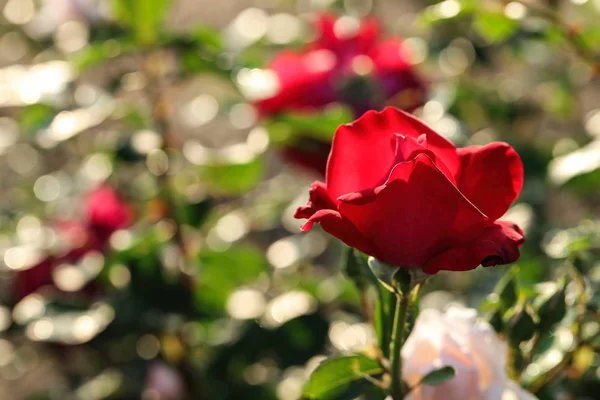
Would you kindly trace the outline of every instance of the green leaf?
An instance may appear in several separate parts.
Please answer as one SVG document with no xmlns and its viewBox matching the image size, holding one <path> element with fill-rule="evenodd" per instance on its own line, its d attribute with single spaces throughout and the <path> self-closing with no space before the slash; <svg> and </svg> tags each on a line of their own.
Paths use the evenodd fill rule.
<svg viewBox="0 0 600 400">
<path fill-rule="evenodd" d="M 292 140 L 298 136 L 304 136 L 327 142 L 331 141 L 335 132 L 340 125 L 351 122 L 353 118 L 350 110 L 343 106 L 339 105 L 327 106 L 322 112 L 290 112 L 279 114 L 269 123 L 268 128 L 271 137 L 274 142 L 284 143 Z"/>
<path fill-rule="evenodd" d="M 467 15 L 471 15 L 478 5 L 477 0 L 458 0 L 448 7 L 450 2 L 438 2 L 437 4 L 427 7 L 418 17 L 417 22 L 424 27 L 430 27 L 445 21 L 452 20 Z"/>
<path fill-rule="evenodd" d="M 444 367 L 432 371 L 423 377 L 420 383 L 426 385 L 432 386 L 436 386 L 441 384 L 455 377 L 456 373 L 455 369 L 451 366 L 444 366 Z"/>
<path fill-rule="evenodd" d="M 200 227 L 206 221 L 209 214 L 214 206 L 214 198 L 208 197 L 194 202 L 184 204 L 182 208 L 182 217 L 186 224 L 196 227 Z"/>
<path fill-rule="evenodd" d="M 376 360 L 360 355 L 354 355 L 335 358 L 331 358 L 320 364 L 310 377 L 308 382 L 304 389 L 303 396 L 312 399 L 328 399 L 338 395 L 347 388 L 350 383 L 364 378 L 364 376 L 371 376 L 379 374 L 383 372 L 383 368 Z"/>
<path fill-rule="evenodd" d="M 195 49 L 187 49 L 181 52 L 180 61 L 180 66 L 183 72 L 187 74 L 194 74 L 202 72 L 210 72 L 221 75 L 225 77 L 230 77 L 230 71 L 219 67 L 214 59 L 202 55 Z"/>
<path fill-rule="evenodd" d="M 32 136 L 40 129 L 49 125 L 54 117 L 59 112 L 54 107 L 43 104 L 35 104 L 22 108 L 18 118 L 20 129 L 26 136 Z"/>
<path fill-rule="evenodd" d="M 534 302 L 534 306 L 537 312 L 539 318 L 538 329 L 540 332 L 544 332 L 550 329 L 562 320 L 566 314 L 565 289 L 564 280 L 555 291 L 547 295 L 538 297 Z"/>
<path fill-rule="evenodd" d="M 223 47 L 223 40 L 219 32 L 213 28 L 206 26 L 198 28 L 191 33 L 191 38 L 197 42 L 202 45 L 203 48 L 207 48 L 214 51 L 220 51 Z"/>
<path fill-rule="evenodd" d="M 157 39 L 157 33 L 170 3 L 170 0 L 113 0 L 113 6 L 117 19 L 126 26 L 133 30 L 136 39 L 139 44 L 146 45 L 154 43 Z"/>
<path fill-rule="evenodd" d="M 516 279 L 517 271 L 516 267 L 514 267 L 506 273 L 498 283 L 495 288 L 494 292 L 498 294 L 500 303 L 500 308 L 502 312 L 506 311 L 512 307 L 517 303 L 518 297 L 518 285 Z"/>
<path fill-rule="evenodd" d="M 588 48 L 596 51 L 600 49 L 600 26 L 594 25 L 593 26 L 589 26 L 585 28 L 579 35 L 579 40 Z"/>
<path fill-rule="evenodd" d="M 209 186 L 216 192 L 224 194 L 237 194 L 246 192 L 258 184 L 263 175 L 264 169 L 264 161 L 260 158 L 256 158 L 248 163 L 240 164 L 222 164 L 202 166 L 200 170 L 201 176 L 205 183 Z"/>
<path fill-rule="evenodd" d="M 499 310 L 495 310 L 495 311 L 488 315 L 487 319 L 490 324 L 494 329 L 495 331 L 499 333 L 504 331 L 504 324 L 502 316 L 502 314 Z"/>
<path fill-rule="evenodd" d="M 589 243 L 589 238 L 584 238 L 586 239 L 584 246 L 577 246 L 577 251 L 573 252 L 572 248 L 574 247 L 572 242 L 570 246 L 570 252 L 575 253 L 571 255 L 572 259 L 572 264 L 575 269 L 581 274 L 586 274 L 591 263 L 589 262 L 591 261 L 589 255 L 585 252 L 590 246 L 591 248 L 591 243 Z"/>
<path fill-rule="evenodd" d="M 518 345 L 520 343 L 531 339 L 534 335 L 536 331 L 536 325 L 530 311 L 526 308 L 519 308 L 510 319 L 507 324 L 509 341 L 514 345 Z"/>
<path fill-rule="evenodd" d="M 166 44 L 171 46 L 178 50 L 179 56 L 180 67 L 182 71 L 187 74 L 195 74 L 201 72 L 210 72 L 224 77 L 229 79 L 231 75 L 231 67 L 225 63 L 221 62 L 221 56 L 223 52 L 223 41 L 218 31 L 207 27 L 203 27 L 183 36 L 172 36 Z"/>
<path fill-rule="evenodd" d="M 544 85 L 543 90 L 544 96 L 543 96 L 541 105 L 544 109 L 546 111 L 556 117 L 563 119 L 567 119 L 574 115 L 577 106 L 572 94 L 574 89 L 571 85 L 564 83 L 556 82 L 552 82 Z"/>
<path fill-rule="evenodd" d="M 484 10 L 479 10 L 475 15 L 473 26 L 474 30 L 489 43 L 496 43 L 506 39 L 516 32 L 518 28 L 518 22 L 505 16 L 502 12 L 496 12 Z"/>
<path fill-rule="evenodd" d="M 222 252 L 206 250 L 199 255 L 200 272 L 198 285 L 195 289 L 194 295 L 199 308 L 206 312 L 217 315 L 224 312 L 228 297 L 238 287 L 251 284 L 267 269 L 267 262 L 262 252 L 253 246 L 247 245 L 238 245 Z"/>
<path fill-rule="evenodd" d="M 125 53 L 133 51 L 137 48 L 135 42 L 129 38 L 121 38 L 117 39 L 112 39 L 88 44 L 85 48 L 75 54 L 72 61 L 79 72 L 83 71 L 118 57 Z"/>
<path fill-rule="evenodd" d="M 520 376 L 520 383 L 526 388 L 533 386 L 538 382 L 544 380 L 546 374 L 562 362 L 571 345 L 571 341 L 566 341 L 561 339 L 561 335 L 556 335 L 555 332 L 547 332 L 542 335 L 538 345 L 536 347 L 533 360 L 538 368 L 533 368 Z"/>
</svg>

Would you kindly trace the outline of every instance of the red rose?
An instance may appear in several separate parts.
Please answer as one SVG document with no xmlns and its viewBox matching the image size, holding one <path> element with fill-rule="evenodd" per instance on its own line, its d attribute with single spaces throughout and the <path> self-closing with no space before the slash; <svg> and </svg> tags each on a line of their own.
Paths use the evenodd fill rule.
<svg viewBox="0 0 600 400">
<path fill-rule="evenodd" d="M 402 109 L 412 110 L 423 103 L 425 90 L 422 82 L 412 67 L 410 51 L 401 39 L 392 39 L 380 40 L 379 24 L 374 18 L 367 18 L 361 21 L 348 17 L 339 18 L 326 14 L 321 16 L 316 20 L 317 39 L 304 48 L 301 52 L 283 51 L 273 60 L 268 69 L 276 79 L 276 93 L 255 103 L 261 115 L 268 115 L 287 110 L 295 110 L 318 109 L 331 102 L 339 102 L 349 105 L 357 116 L 372 108 L 382 108 L 390 98 L 402 99 Z"/>
<path fill-rule="evenodd" d="M 85 212 L 89 226 L 94 229 L 101 235 L 105 234 L 109 236 L 115 231 L 131 224 L 133 215 L 132 211 L 128 205 L 122 200 L 119 197 L 115 190 L 109 186 L 104 185 L 96 188 L 88 195 L 85 206 Z"/>
<path fill-rule="evenodd" d="M 459 149 L 410 114 L 388 107 L 382 112 L 370 111 L 353 123 L 340 126 L 335 134 L 327 168 L 326 183 L 315 181 L 310 190 L 310 201 L 296 211 L 295 217 L 309 219 L 302 229 L 307 232 L 316 221 L 328 232 L 349 245 L 392 265 L 410 268 L 421 268 L 425 273 L 433 274 L 441 270 L 463 271 L 473 269 L 480 265 L 489 266 L 514 262 L 519 258 L 519 248 L 524 240 L 522 232 L 515 223 L 497 221 L 519 195 L 523 182 L 523 166 L 518 154 L 508 144 L 496 142 L 483 146 L 471 146 Z"/>
<path fill-rule="evenodd" d="M 380 40 L 380 26 L 374 18 L 367 18 L 361 21 L 348 17 L 339 18 L 325 13 L 316 19 L 317 38 L 299 52 L 283 51 L 274 59 L 267 69 L 276 82 L 276 93 L 255 103 L 261 115 L 266 116 L 289 110 L 304 112 L 318 110 L 330 103 L 339 102 L 349 106 L 357 117 L 369 109 L 381 109 L 386 103 L 410 111 L 421 105 L 425 98 L 425 86 L 412 67 L 410 51 L 400 38 Z M 282 154 L 288 162 L 324 176 L 326 162 L 330 149 L 330 142 L 309 137 L 299 132 L 285 145 Z"/>
<path fill-rule="evenodd" d="M 16 299 L 19 300 L 34 292 L 46 286 L 54 286 L 53 271 L 62 264 L 75 264 L 91 251 L 102 251 L 105 245 L 88 226 L 78 221 L 72 220 L 65 220 L 56 222 L 55 231 L 65 248 L 61 254 L 50 254 L 31 267 L 20 271 L 16 275 L 13 287 Z M 97 288 L 89 285 L 85 288 L 85 294 L 93 295 L 97 292 Z"/>
<path fill-rule="evenodd" d="M 84 221 L 73 220 L 59 221 L 55 223 L 56 232 L 65 246 L 64 252 L 60 254 L 50 254 L 32 267 L 18 272 L 15 282 L 15 295 L 20 299 L 36 291 L 42 287 L 54 284 L 52 273 L 60 264 L 76 264 L 87 254 L 91 252 L 105 252 L 110 236 L 117 230 L 129 226 L 132 222 L 133 213 L 129 206 L 119 198 L 115 190 L 108 186 L 99 186 L 88 194 L 83 209 L 85 217 Z M 86 293 L 91 295 L 97 293 L 97 287 L 90 284 L 85 287 Z"/>
</svg>

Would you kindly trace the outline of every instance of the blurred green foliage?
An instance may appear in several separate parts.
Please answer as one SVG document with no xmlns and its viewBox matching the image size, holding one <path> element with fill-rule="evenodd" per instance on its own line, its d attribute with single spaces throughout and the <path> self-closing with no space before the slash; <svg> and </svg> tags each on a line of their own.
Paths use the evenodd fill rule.
<svg viewBox="0 0 600 400">
<path fill-rule="evenodd" d="M 203 1 L 109 0 L 106 14 L 89 2 L 62 0 L 49 6 L 56 21 L 44 22 L 41 2 L 0 1 L 5 17 L 0 36 L 0 162 L 3 166 L 0 241 L 3 257 L 0 273 L 0 398 L 29 399 L 97 398 L 116 399 L 149 398 L 166 385 L 178 391 L 171 398 L 252 399 L 351 398 L 362 392 L 368 400 L 384 398 L 377 385 L 382 369 L 374 343 L 387 355 L 392 328 L 385 323 L 394 313 L 394 296 L 379 283 L 362 255 L 348 251 L 340 269 L 341 250 L 318 229 L 302 235 L 291 216 L 314 177 L 298 171 L 272 150 L 307 137 L 328 143 L 339 125 L 353 120 L 350 112 L 340 104 L 304 113 L 288 112 L 266 122 L 250 111 L 239 80 L 240 72 L 264 67 L 279 50 L 301 46 L 311 35 L 303 13 L 320 11 L 304 2 L 277 2 L 265 9 L 247 8 L 240 2 L 217 4 Z M 441 308 L 453 300 L 480 307 L 496 330 L 509 343 L 511 375 L 543 400 L 570 397 L 593 398 L 598 393 L 599 341 L 600 180 L 598 82 L 600 38 L 598 1 L 378 1 L 373 9 L 351 1 L 331 1 L 331 11 L 354 16 L 371 13 L 381 20 L 386 35 L 406 37 L 430 86 L 428 101 L 416 114 L 460 146 L 506 140 L 518 150 L 526 170 L 524 190 L 509 214 L 525 230 L 527 239 L 517 267 L 487 268 L 460 274 L 440 273 L 425 286 L 423 300 L 409 311 L 407 326 L 412 326 L 420 306 Z M 103 252 L 99 271 L 78 263 L 67 284 L 83 279 L 80 289 L 66 290 L 60 274 L 47 272 L 35 293 L 21 299 L 16 292 L 18 275 L 48 257 L 60 257 L 68 245 L 55 225 L 64 220 L 86 222 L 80 210 L 86 191 L 105 181 L 115 187 L 135 209 L 135 225 L 115 232 Z M 453 375 L 444 367 L 427 377 L 427 385 L 441 382 Z M 154 378 L 151 371 L 156 364 L 169 367 Z M 358 85 L 348 96 L 368 96 Z M 32 5 L 32 15 L 14 11 Z"/>
</svg>

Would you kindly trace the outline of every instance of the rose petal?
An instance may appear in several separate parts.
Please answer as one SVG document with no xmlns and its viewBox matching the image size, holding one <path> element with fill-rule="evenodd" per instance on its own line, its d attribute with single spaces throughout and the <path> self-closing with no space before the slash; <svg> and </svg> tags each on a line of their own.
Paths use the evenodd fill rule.
<svg viewBox="0 0 600 400">
<path fill-rule="evenodd" d="M 487 217 L 468 201 L 438 168 L 427 154 L 419 154 L 414 160 L 396 165 L 387 183 L 379 187 L 340 197 L 338 208 L 341 214 L 352 222 L 364 236 L 369 238 L 375 244 L 377 253 L 372 255 L 394 265 L 410 267 L 419 267 L 424 265 L 432 255 L 457 244 L 474 240 L 482 233 L 487 223 Z"/>
<path fill-rule="evenodd" d="M 323 209 L 330 209 L 337 210 L 336 203 L 330 196 L 325 183 L 318 181 L 313 181 L 309 190 L 309 200 L 305 206 L 300 206 L 296 211 L 293 218 L 300 219 L 308 219 L 316 212 Z"/>
<path fill-rule="evenodd" d="M 524 241 L 524 237 L 521 230 L 517 225 L 510 222 L 500 221 L 496 221 L 495 223 L 487 227 L 479 237 L 467 245 L 452 248 L 439 254 L 431 259 L 424 265 L 423 270 L 425 273 L 434 274 L 441 270 L 460 271 L 464 271 L 474 269 L 481 264 L 486 267 L 495 265 L 512 263 L 518 259 L 520 255 L 519 249 Z"/>
<path fill-rule="evenodd" d="M 299 207 L 293 216 L 298 219 L 308 218 L 309 220 L 301 227 L 302 231 L 307 231 L 311 229 L 314 223 L 320 223 L 324 230 L 341 240 L 348 245 L 368 254 L 373 254 L 373 247 L 369 239 L 365 238 L 357 228 L 348 220 L 340 215 L 336 208 L 336 204 L 330 196 L 326 186 L 323 182 L 315 181 L 311 186 L 309 193 L 309 200 L 306 206 Z"/>
<path fill-rule="evenodd" d="M 474 359 L 478 367 L 480 376 L 480 384 L 482 388 L 486 388 L 495 382 L 501 382 L 505 380 L 506 376 L 506 358 L 508 351 L 506 342 L 500 340 L 494 330 L 489 323 L 479 320 L 471 326 L 470 332 L 466 333 L 467 339 Z M 490 360 L 495 360 L 491 364 Z"/>
<path fill-rule="evenodd" d="M 454 145 L 433 131 L 417 119 L 409 114 L 388 106 L 383 112 L 369 111 L 353 123 L 340 126 L 334 137 L 330 159 L 328 163 L 326 179 L 329 190 L 333 197 L 338 197 L 345 194 L 359 191 L 377 186 L 388 176 L 394 164 L 395 152 L 390 143 L 395 134 L 418 139 L 422 134 L 426 134 L 427 146 L 446 167 L 453 177 L 459 169 L 459 161 Z"/>
<path fill-rule="evenodd" d="M 493 221 L 502 216 L 508 209 L 511 203 L 519 196 L 523 183 L 523 165 L 519 156 L 513 148 L 505 143 L 496 142 L 485 146 L 471 146 L 459 149 L 458 152 L 462 166 L 458 182 L 458 186 L 462 193 Z"/>
<path fill-rule="evenodd" d="M 302 228 L 303 232 L 311 229 L 314 223 L 319 223 L 325 231 L 341 240 L 347 245 L 367 254 L 373 254 L 373 246 L 369 239 L 363 236 L 361 232 L 347 219 L 342 216 L 338 211 L 329 209 L 323 209 L 314 213 Z"/>
<path fill-rule="evenodd" d="M 393 165 L 412 160 L 420 154 L 426 154 L 453 184 L 456 184 L 455 178 L 443 162 L 437 157 L 435 153 L 427 148 L 427 139 L 425 134 L 420 135 L 418 138 L 408 137 L 399 134 L 395 134 L 394 137 L 395 158 L 393 162 Z M 385 181 L 389 180 L 388 176 Z"/>
<path fill-rule="evenodd" d="M 497 335 L 489 323 L 478 318 L 475 310 L 451 305 L 444 313 L 430 309 L 424 309 L 416 320 L 413 328 L 402 349 L 402 377 L 413 389 L 406 398 L 414 400 L 426 399 L 431 400 L 473 400 L 477 399 L 498 400 L 508 397 L 521 400 L 528 400 L 536 398 L 526 392 L 507 376 L 506 367 L 507 345 Z M 452 365 L 456 370 L 456 377 L 436 387 L 417 384 L 426 373 L 443 365 Z"/>
</svg>

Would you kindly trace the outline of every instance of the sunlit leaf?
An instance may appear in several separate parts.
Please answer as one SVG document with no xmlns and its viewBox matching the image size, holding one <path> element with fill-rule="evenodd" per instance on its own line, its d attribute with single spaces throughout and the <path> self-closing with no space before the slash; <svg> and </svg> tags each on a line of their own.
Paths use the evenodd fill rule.
<svg viewBox="0 0 600 400">
<path fill-rule="evenodd" d="M 366 376 L 372 376 L 383 372 L 383 368 L 377 361 L 367 357 L 359 355 L 353 355 L 342 357 L 329 359 L 320 364 L 312 374 L 307 384 L 304 389 L 303 395 L 308 398 L 313 399 L 329 399 L 335 396 L 339 396 L 353 381 L 361 380 Z"/>
<path fill-rule="evenodd" d="M 21 131 L 28 135 L 33 135 L 37 130 L 46 126 L 52 121 L 57 112 L 52 106 L 41 104 L 34 104 L 24 108 L 20 111 L 18 119 Z"/>
<path fill-rule="evenodd" d="M 516 32 L 519 26 L 517 21 L 509 18 L 500 12 L 494 12 L 482 10 L 477 10 L 473 23 L 473 27 L 476 32 L 486 40 L 491 43 L 496 43 L 506 39 Z"/>
<path fill-rule="evenodd" d="M 135 50 L 137 45 L 131 39 L 123 38 L 119 38 L 89 44 L 80 51 L 75 54 L 72 60 L 76 68 L 80 71 L 84 71 L 118 57 L 123 54 Z"/>
<path fill-rule="evenodd" d="M 116 17 L 119 21 L 133 30 L 138 43 L 145 45 L 151 44 L 156 41 L 159 27 L 164 18 L 171 0 L 113 0 L 113 5 Z"/>
<path fill-rule="evenodd" d="M 263 175 L 264 169 L 264 161 L 260 158 L 256 158 L 248 163 L 240 164 L 222 164 L 201 166 L 200 173 L 202 178 L 207 185 L 217 193 L 230 194 L 242 193 L 248 191 L 257 185 Z"/>
<path fill-rule="evenodd" d="M 194 295 L 199 308 L 213 314 L 219 314 L 224 312 L 227 299 L 232 292 L 238 287 L 251 284 L 267 269 L 267 263 L 263 253 L 258 249 L 249 245 L 238 245 L 222 252 L 209 250 L 204 251 L 199 255 L 200 273 Z"/>
<path fill-rule="evenodd" d="M 297 136 L 307 136 L 328 142 L 331 141 L 335 132 L 340 125 L 351 122 L 353 118 L 349 110 L 342 106 L 331 106 L 319 112 L 289 112 L 278 115 L 269 123 L 268 127 L 271 137 L 274 142 L 285 142 Z"/>
</svg>

